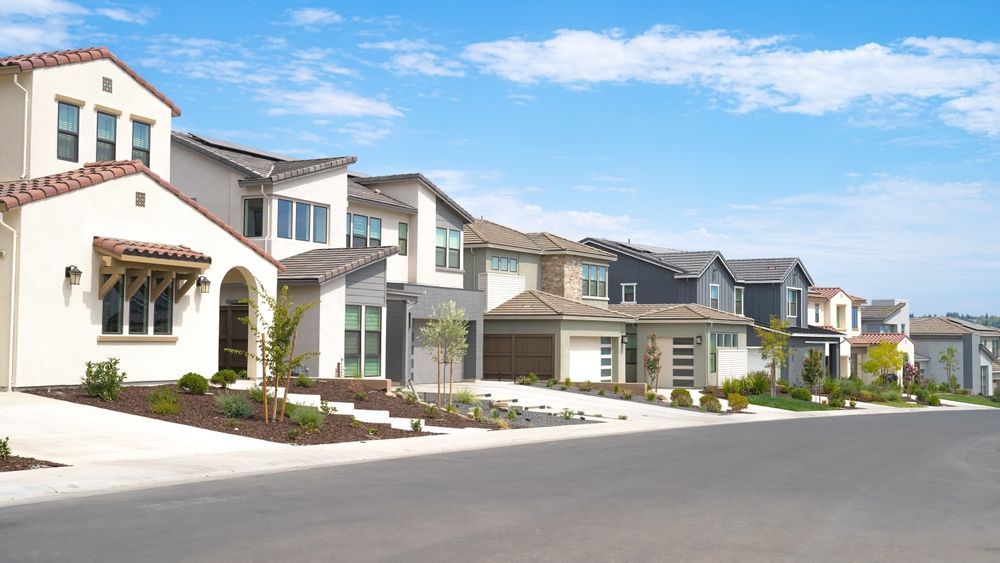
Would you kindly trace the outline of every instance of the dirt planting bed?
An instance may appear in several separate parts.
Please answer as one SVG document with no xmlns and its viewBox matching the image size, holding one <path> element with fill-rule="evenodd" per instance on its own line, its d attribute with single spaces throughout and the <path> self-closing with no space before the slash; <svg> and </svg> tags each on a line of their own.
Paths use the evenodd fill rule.
<svg viewBox="0 0 1000 563">
<path fill-rule="evenodd" d="M 59 467 L 63 467 L 66 465 L 28 457 L 16 456 L 11 456 L 5 460 L 0 460 L 0 472 L 18 471 L 44 468 Z"/>
</svg>

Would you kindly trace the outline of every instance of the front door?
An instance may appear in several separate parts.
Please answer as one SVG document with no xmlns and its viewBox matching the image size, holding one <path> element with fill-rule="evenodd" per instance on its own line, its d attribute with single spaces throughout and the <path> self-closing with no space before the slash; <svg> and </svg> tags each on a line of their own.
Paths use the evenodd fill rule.
<svg viewBox="0 0 1000 563">
<path fill-rule="evenodd" d="M 219 334 L 219 369 L 246 370 L 248 364 L 247 357 L 243 354 L 228 352 L 229 349 L 241 350 L 245 353 L 248 349 L 248 328 L 238 319 L 248 316 L 248 305 L 220 305 Z"/>
</svg>

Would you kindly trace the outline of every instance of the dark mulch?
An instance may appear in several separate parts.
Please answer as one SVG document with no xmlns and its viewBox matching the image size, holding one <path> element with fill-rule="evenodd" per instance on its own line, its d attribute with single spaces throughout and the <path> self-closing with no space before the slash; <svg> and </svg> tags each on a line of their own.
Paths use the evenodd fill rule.
<svg viewBox="0 0 1000 563">
<path fill-rule="evenodd" d="M 18 471 L 45 468 L 58 467 L 63 467 L 66 465 L 28 457 L 16 456 L 11 456 L 5 460 L 0 460 L 0 472 Z"/>
<path fill-rule="evenodd" d="M 434 417 L 428 418 L 424 413 L 424 405 L 419 403 L 408 403 L 403 397 L 399 397 L 379 391 L 366 391 L 367 397 L 363 402 L 356 399 L 356 392 L 340 386 L 335 386 L 329 381 L 318 380 L 312 388 L 293 388 L 293 392 L 302 393 L 319 394 L 322 400 L 354 403 L 356 409 L 362 409 L 388 411 L 392 417 L 416 419 L 424 419 L 426 425 L 454 428 L 476 428 L 497 429 L 496 425 L 490 422 L 479 422 L 458 414 L 449 413 L 440 407 Z"/>
<path fill-rule="evenodd" d="M 289 436 L 290 431 L 299 430 L 298 426 L 287 418 L 272 424 L 264 423 L 262 405 L 250 401 L 253 409 L 251 418 L 236 420 L 227 418 L 219 413 L 214 395 L 191 395 L 178 392 L 182 409 L 175 415 L 163 415 L 152 413 L 148 396 L 153 389 L 167 387 L 177 391 L 176 384 L 154 387 L 129 386 L 123 388 L 119 400 L 107 402 L 88 396 L 79 389 L 57 390 L 38 390 L 30 392 L 38 395 L 196 427 L 275 442 L 305 445 L 427 436 L 432 434 L 395 429 L 386 424 L 363 423 L 352 427 L 353 416 L 344 415 L 329 415 L 320 429 L 313 432 L 301 432 L 294 439 Z M 233 390 L 225 391 L 212 388 L 211 392 L 217 394 L 246 394 L 246 392 Z M 368 432 L 374 428 L 374 436 Z"/>
</svg>

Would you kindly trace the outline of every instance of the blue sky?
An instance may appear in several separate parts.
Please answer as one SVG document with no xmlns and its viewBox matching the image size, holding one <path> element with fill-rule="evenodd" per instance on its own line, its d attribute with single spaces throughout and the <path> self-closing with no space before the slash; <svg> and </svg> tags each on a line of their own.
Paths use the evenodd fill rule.
<svg viewBox="0 0 1000 563">
<path fill-rule="evenodd" d="M 237 2 L 92 3 L 57 0 L 0 0 L 0 54 L 105 44 L 180 105 L 184 112 L 174 127 L 302 157 L 354 154 L 366 173 L 424 172 L 476 214 L 525 230 L 548 230 L 568 237 L 603 236 L 693 250 L 719 249 L 731 258 L 800 255 L 820 285 L 838 285 L 861 296 L 910 298 L 915 313 L 1000 312 L 994 290 L 1000 283 L 996 228 L 1000 179 L 1000 5 L 994 2 L 827 3 L 773 2 L 626 3 L 588 2 L 367 2 L 303 3 Z"/>
</svg>

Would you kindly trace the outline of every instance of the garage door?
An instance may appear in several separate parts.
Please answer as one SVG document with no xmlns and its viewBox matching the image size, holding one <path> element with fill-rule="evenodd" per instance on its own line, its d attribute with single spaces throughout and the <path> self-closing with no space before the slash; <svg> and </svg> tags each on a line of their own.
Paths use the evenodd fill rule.
<svg viewBox="0 0 1000 563">
<path fill-rule="evenodd" d="M 512 380 L 517 376 L 534 373 L 541 379 L 547 379 L 554 376 L 554 335 L 519 335 L 509 334 L 497 335 L 483 336 L 483 378 Z"/>
<path fill-rule="evenodd" d="M 569 371 L 574 381 L 582 381 L 607 382 L 611 381 L 612 363 L 612 346 L 610 337 L 570 337 L 570 362 Z"/>
</svg>

